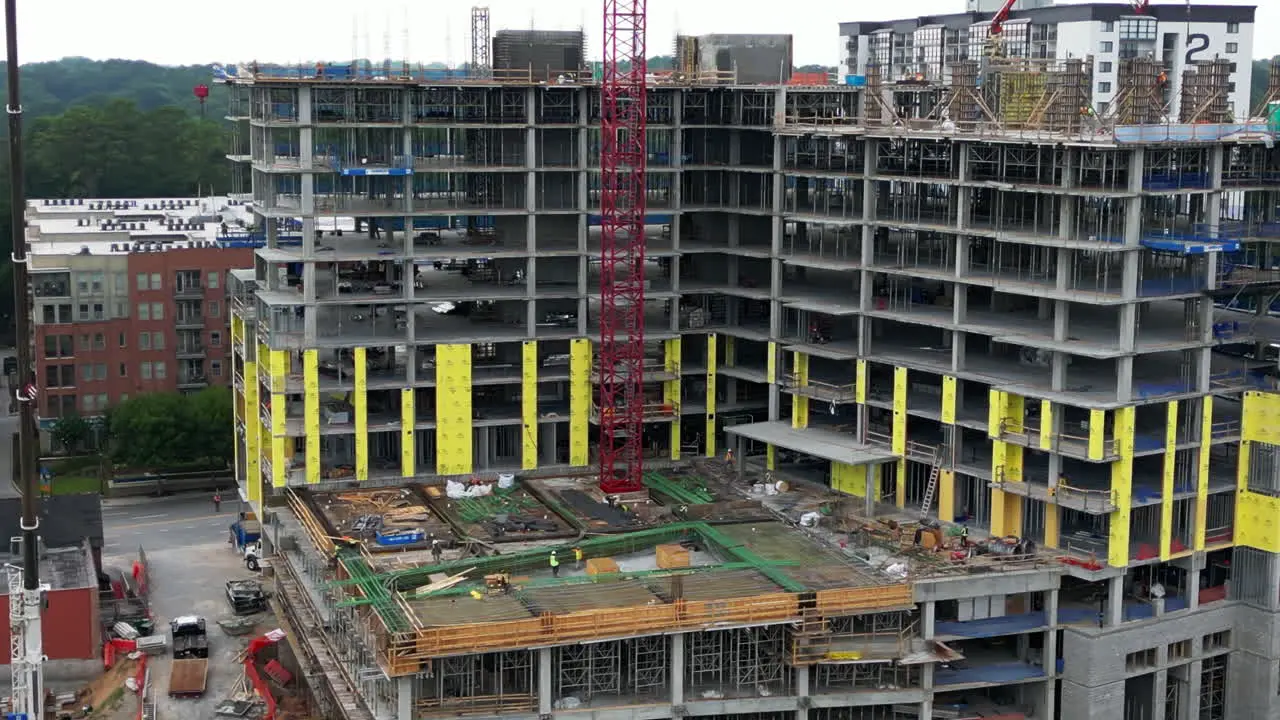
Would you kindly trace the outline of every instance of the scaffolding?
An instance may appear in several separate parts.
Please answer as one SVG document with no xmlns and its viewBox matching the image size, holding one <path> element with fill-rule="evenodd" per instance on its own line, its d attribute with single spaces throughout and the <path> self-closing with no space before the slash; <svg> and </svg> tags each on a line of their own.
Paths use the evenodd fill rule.
<svg viewBox="0 0 1280 720">
<path fill-rule="evenodd" d="M 1122 125 L 1136 125 L 1160 123 L 1165 113 L 1164 90 L 1167 84 L 1167 74 L 1162 64 L 1150 57 L 1136 57 L 1122 60 L 1118 73 L 1118 91 L 1106 115 Z"/>
<path fill-rule="evenodd" d="M 1229 90 L 1231 73 L 1231 63 L 1224 59 L 1215 59 L 1210 61 L 1200 61 L 1187 68 L 1183 73 L 1180 110 L 1180 123 L 1226 123 L 1233 119 Z"/>
</svg>

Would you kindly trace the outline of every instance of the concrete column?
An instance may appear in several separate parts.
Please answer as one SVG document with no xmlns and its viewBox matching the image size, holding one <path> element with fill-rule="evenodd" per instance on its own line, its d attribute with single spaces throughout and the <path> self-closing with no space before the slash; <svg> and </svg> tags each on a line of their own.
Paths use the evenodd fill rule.
<svg viewBox="0 0 1280 720">
<path fill-rule="evenodd" d="M 921 604 L 922 611 L 921 628 L 921 637 L 926 640 L 930 640 L 934 637 L 936 629 L 936 603 L 933 601 L 927 601 Z"/>
<path fill-rule="evenodd" d="M 684 704 L 685 654 L 685 634 L 678 633 L 671 636 L 670 674 L 669 681 L 671 689 L 671 703 L 674 709 Z M 672 714 L 677 717 L 677 713 Z"/>
<path fill-rule="evenodd" d="M 396 680 L 397 686 L 397 701 L 396 720 L 414 720 L 413 676 L 401 677 Z"/>
<path fill-rule="evenodd" d="M 1186 575 L 1186 587 L 1185 592 L 1187 596 L 1187 608 L 1192 611 L 1197 610 L 1199 605 L 1199 589 L 1201 574 L 1199 567 L 1188 571 Z M 1273 563 L 1276 567 L 1280 567 L 1279 563 Z M 1275 592 L 1270 595 L 1275 598 Z"/>
<path fill-rule="evenodd" d="M 1056 669 L 1057 641 L 1057 619 L 1059 608 L 1059 591 L 1055 589 L 1044 592 L 1044 611 L 1046 619 L 1046 626 L 1050 629 L 1045 632 L 1043 647 L 1043 666 L 1047 673 L 1052 674 Z M 1046 713 L 1044 717 L 1048 717 L 1051 713 Z M 1048 707 L 1053 707 L 1051 702 Z"/>
<path fill-rule="evenodd" d="M 1187 682 L 1181 685 L 1182 690 L 1178 704 L 1180 709 L 1184 713 L 1183 717 L 1190 719 L 1199 718 L 1200 712 L 1201 676 L 1203 669 L 1203 661 L 1197 660 L 1187 665 Z M 1200 652 L 1200 638 L 1192 638 L 1193 652 Z"/>
<path fill-rule="evenodd" d="M 1120 625 L 1123 619 L 1124 575 L 1119 575 L 1108 580 L 1108 592 L 1106 600 L 1106 608 L 1104 624 L 1108 627 L 1114 627 Z"/>
<path fill-rule="evenodd" d="M 795 694 L 797 698 L 808 698 L 810 695 L 810 669 L 807 665 L 795 668 L 796 688 Z M 795 713 L 796 720 L 807 720 L 808 716 L 808 703 L 798 703 Z"/>
<path fill-rule="evenodd" d="M 537 651 L 538 695 L 538 701 L 539 715 L 550 716 L 553 709 L 553 689 L 552 677 L 553 665 L 551 648 L 542 648 Z"/>
</svg>

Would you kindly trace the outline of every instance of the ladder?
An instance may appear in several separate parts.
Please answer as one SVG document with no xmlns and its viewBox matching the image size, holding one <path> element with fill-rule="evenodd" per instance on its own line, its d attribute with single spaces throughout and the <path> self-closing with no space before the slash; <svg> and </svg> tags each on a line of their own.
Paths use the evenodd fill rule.
<svg viewBox="0 0 1280 720">
<path fill-rule="evenodd" d="M 153 699 L 147 699 L 143 701 L 140 717 L 141 720 L 156 720 L 156 708 Z"/>
<path fill-rule="evenodd" d="M 926 517 L 930 511 L 941 473 L 944 456 L 944 445 L 939 445 L 935 450 L 932 461 L 929 477 L 921 507 L 921 516 Z"/>
</svg>

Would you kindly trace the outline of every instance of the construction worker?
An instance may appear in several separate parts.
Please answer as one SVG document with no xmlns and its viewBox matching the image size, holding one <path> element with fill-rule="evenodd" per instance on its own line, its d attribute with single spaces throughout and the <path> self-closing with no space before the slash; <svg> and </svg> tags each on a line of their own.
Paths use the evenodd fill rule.
<svg viewBox="0 0 1280 720">
<path fill-rule="evenodd" d="M 432 539 L 431 546 L 431 552 L 433 560 L 436 564 L 440 564 L 442 557 L 442 549 L 438 539 Z"/>
<path fill-rule="evenodd" d="M 560 564 L 555 551 L 550 551 L 549 562 L 552 571 L 553 577 L 558 577 Z"/>
<path fill-rule="evenodd" d="M 215 509 L 215 513 L 220 512 L 221 501 L 222 501 L 221 497 L 220 492 L 216 491 L 213 497 L 213 501 Z"/>
<path fill-rule="evenodd" d="M 575 547 L 574 549 L 575 569 L 581 569 L 582 565 L 583 557 L 583 550 L 579 547 Z"/>
<path fill-rule="evenodd" d="M 734 453 L 732 449 L 727 449 L 725 455 L 725 462 L 726 464 L 731 470 L 734 466 Z"/>
</svg>

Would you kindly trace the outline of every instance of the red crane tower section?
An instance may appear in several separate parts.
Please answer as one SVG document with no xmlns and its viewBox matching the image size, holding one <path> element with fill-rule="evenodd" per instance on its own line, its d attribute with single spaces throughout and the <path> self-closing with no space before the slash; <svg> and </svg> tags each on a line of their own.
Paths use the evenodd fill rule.
<svg viewBox="0 0 1280 720">
<path fill-rule="evenodd" d="M 604 0 L 603 68 L 601 114 L 602 225 L 600 338 L 599 351 L 599 481 L 602 491 L 612 494 L 642 490 L 642 434 L 644 415 L 643 369 L 644 349 L 644 305 L 646 133 L 646 0 Z"/>
</svg>

